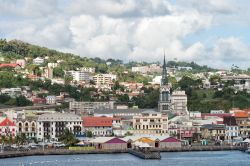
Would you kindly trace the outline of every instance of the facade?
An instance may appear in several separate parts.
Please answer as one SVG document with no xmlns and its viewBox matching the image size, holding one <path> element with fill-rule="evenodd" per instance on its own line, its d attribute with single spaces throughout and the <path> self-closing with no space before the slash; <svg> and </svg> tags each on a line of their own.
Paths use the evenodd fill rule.
<svg viewBox="0 0 250 166">
<path fill-rule="evenodd" d="M 112 134 L 112 126 L 113 118 L 107 117 L 83 117 L 83 129 L 85 132 L 86 133 L 87 131 L 91 131 L 94 136 L 111 136 Z"/>
<path fill-rule="evenodd" d="M 21 95 L 22 91 L 21 88 L 5 88 L 1 89 L 1 94 L 5 94 L 12 97 Z"/>
<path fill-rule="evenodd" d="M 79 102 L 73 101 L 75 102 L 70 102 L 69 107 L 70 110 L 73 111 L 74 111 L 81 114 L 85 114 L 85 113 L 93 111 L 97 109 L 114 109 L 114 103 L 113 101 L 105 102 Z"/>
<path fill-rule="evenodd" d="M 71 75 L 73 77 L 73 81 L 82 82 L 89 82 L 90 80 L 90 73 L 85 71 L 75 71 L 71 70 L 73 71 L 67 71 L 66 74 Z"/>
<path fill-rule="evenodd" d="M 53 68 L 49 67 L 45 67 L 43 70 L 43 75 L 44 77 L 49 79 L 53 79 Z"/>
<path fill-rule="evenodd" d="M 83 67 L 79 69 L 81 70 L 80 71 L 92 73 L 95 73 L 95 68 L 93 67 L 94 68 L 90 67 Z"/>
<path fill-rule="evenodd" d="M 170 89 L 170 85 L 168 84 L 168 80 L 166 66 L 165 56 L 164 54 L 164 59 L 162 75 L 160 90 L 160 94 L 159 98 L 158 107 L 159 112 L 170 112 L 171 110 L 171 100 Z"/>
<path fill-rule="evenodd" d="M 1 121 L 0 124 L 0 136 L 8 136 L 15 137 L 17 133 L 17 129 L 15 124 L 8 118 L 7 117 Z"/>
<path fill-rule="evenodd" d="M 216 125 L 212 124 L 209 124 L 201 126 L 201 134 L 202 138 L 206 139 L 215 140 L 224 140 L 225 138 L 225 126 L 223 125 Z"/>
<path fill-rule="evenodd" d="M 239 128 L 236 122 L 236 121 L 235 117 L 229 116 L 228 117 L 224 117 L 223 122 L 225 126 L 225 140 L 232 141 L 234 138 L 239 136 Z"/>
<path fill-rule="evenodd" d="M 98 74 L 94 76 L 93 77 L 93 81 L 94 81 L 96 85 L 101 85 L 105 84 L 109 85 L 113 83 L 113 80 L 116 80 L 116 75 L 110 74 Z"/>
<path fill-rule="evenodd" d="M 185 91 L 174 91 L 171 96 L 172 109 L 172 113 L 176 115 L 186 115 L 188 114 L 187 105 L 187 97 L 185 93 Z"/>
<path fill-rule="evenodd" d="M 162 113 L 151 111 L 145 111 L 139 116 L 134 116 L 133 119 L 133 133 L 136 134 L 147 134 L 156 135 L 160 135 L 168 133 L 168 116 Z"/>
<path fill-rule="evenodd" d="M 56 102 L 56 96 L 47 96 L 46 99 L 46 104 L 55 104 Z"/>
<path fill-rule="evenodd" d="M 81 134 L 82 128 L 82 120 L 80 116 L 74 114 L 66 113 L 45 113 L 47 114 L 43 114 L 38 117 L 37 126 L 37 130 L 38 130 L 37 134 L 37 138 L 40 142 L 41 141 L 45 139 L 50 139 L 55 140 L 62 135 L 65 129 L 68 128 L 69 130 L 70 131 L 76 135 L 79 134 Z"/>
<path fill-rule="evenodd" d="M 249 116 L 248 112 L 244 111 L 238 111 L 234 113 L 234 116 L 236 120 L 236 122 L 239 128 L 239 136 L 244 137 L 244 138 L 249 136 L 250 134 L 250 125 Z"/>
<path fill-rule="evenodd" d="M 40 57 L 36 57 L 38 58 L 33 59 L 33 63 L 37 65 L 40 65 L 44 63 L 44 59 Z"/>
<path fill-rule="evenodd" d="M 48 66 L 50 68 L 54 68 L 58 66 L 58 63 L 48 63 L 47 67 Z"/>
<path fill-rule="evenodd" d="M 28 137 L 29 139 L 33 138 L 36 138 L 37 130 L 37 118 L 27 118 L 23 119 L 17 119 L 17 124 L 16 122 L 17 127 L 17 131 L 19 135 L 21 134 L 25 134 L 27 139 Z"/>
</svg>

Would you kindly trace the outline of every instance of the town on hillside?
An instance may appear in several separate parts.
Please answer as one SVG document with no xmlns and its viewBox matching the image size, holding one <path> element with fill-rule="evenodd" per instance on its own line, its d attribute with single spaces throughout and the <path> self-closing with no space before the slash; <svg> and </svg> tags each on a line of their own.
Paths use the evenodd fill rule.
<svg viewBox="0 0 250 166">
<path fill-rule="evenodd" d="M 0 43 L 0 137 L 1 150 L 14 150 L 21 147 L 25 150 L 36 148 L 68 148 L 72 150 L 80 148 L 85 149 L 128 149 L 136 146 L 141 147 L 164 148 L 175 148 L 186 146 L 228 145 L 233 146 L 249 138 L 250 130 L 250 70 L 243 70 L 234 65 L 229 69 L 214 69 L 207 66 L 201 66 L 193 62 L 180 62 L 176 60 L 169 60 L 167 54 L 162 56 L 162 62 L 149 63 L 143 62 L 130 62 L 124 63 L 120 60 L 81 57 L 76 55 L 60 52 L 46 48 L 33 45 L 17 40 L 7 41 L 1 38 Z"/>
</svg>

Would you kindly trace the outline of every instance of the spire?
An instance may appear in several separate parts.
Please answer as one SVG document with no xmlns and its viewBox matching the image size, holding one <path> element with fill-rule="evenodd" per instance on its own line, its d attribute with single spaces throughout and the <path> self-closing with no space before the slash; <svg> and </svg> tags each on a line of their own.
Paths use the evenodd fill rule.
<svg viewBox="0 0 250 166">
<path fill-rule="evenodd" d="M 162 78 L 161 83 L 163 85 L 167 85 L 168 81 L 167 74 L 166 66 L 167 68 L 165 58 L 165 50 L 164 52 L 164 60 L 162 68 L 163 68 L 162 74 Z"/>
</svg>

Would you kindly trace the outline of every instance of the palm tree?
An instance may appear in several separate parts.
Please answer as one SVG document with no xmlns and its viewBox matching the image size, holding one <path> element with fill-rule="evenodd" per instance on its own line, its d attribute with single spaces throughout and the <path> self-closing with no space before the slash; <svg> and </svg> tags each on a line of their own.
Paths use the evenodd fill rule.
<svg viewBox="0 0 250 166">
<path fill-rule="evenodd" d="M 60 137 L 59 140 L 66 144 L 67 146 L 71 146 L 78 142 L 78 140 L 76 139 L 74 134 L 70 131 L 68 130 L 70 129 L 66 128 L 63 133 Z"/>
</svg>

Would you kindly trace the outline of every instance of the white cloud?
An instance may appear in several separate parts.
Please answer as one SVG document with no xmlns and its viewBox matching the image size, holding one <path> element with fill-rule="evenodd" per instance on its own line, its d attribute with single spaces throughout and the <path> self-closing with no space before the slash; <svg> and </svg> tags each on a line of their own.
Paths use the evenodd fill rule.
<svg viewBox="0 0 250 166">
<path fill-rule="evenodd" d="M 233 18 L 239 22 L 243 15 L 240 9 L 245 9 L 244 5 L 237 4 L 232 0 L 206 0 L 202 1 L 194 0 L 178 0 L 174 4 L 166 0 L 94 0 L 90 1 L 86 0 L 64 1 L 39 1 L 31 0 L 15 1 L 0 0 L 0 30 L 4 38 L 11 39 L 18 39 L 48 47 L 78 54 L 82 56 L 108 58 L 118 58 L 126 61 L 130 60 L 145 61 L 161 61 L 164 49 L 168 60 L 176 58 L 180 60 L 191 61 L 197 61 L 203 64 L 214 66 L 226 66 L 233 61 L 244 65 L 243 62 L 248 60 L 249 46 L 242 41 L 238 36 L 231 35 L 218 39 L 218 36 L 208 36 L 214 44 L 208 46 L 198 39 L 193 41 L 187 41 L 186 39 L 209 30 L 219 24 L 223 25 L 232 23 L 229 18 Z M 244 16 L 243 20 L 247 20 L 248 16 Z"/>
</svg>

